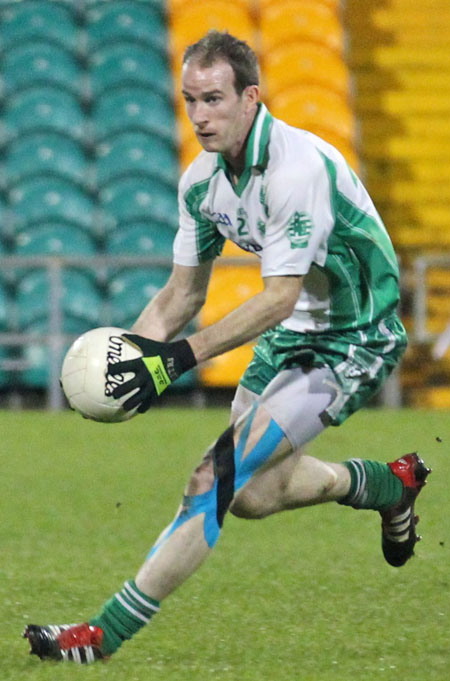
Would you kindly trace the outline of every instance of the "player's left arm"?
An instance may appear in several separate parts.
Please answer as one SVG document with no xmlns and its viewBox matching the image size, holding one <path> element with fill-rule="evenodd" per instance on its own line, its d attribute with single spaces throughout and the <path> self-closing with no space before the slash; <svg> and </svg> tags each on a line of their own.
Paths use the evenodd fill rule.
<svg viewBox="0 0 450 681">
<path fill-rule="evenodd" d="M 192 335 L 188 340 L 198 363 L 229 351 L 254 339 L 267 330 L 275 326 L 290 316 L 299 297 L 303 278 L 299 276 L 273 276 L 264 278 L 264 289 L 236 308 L 230 313 L 214 324 Z"/>
</svg>

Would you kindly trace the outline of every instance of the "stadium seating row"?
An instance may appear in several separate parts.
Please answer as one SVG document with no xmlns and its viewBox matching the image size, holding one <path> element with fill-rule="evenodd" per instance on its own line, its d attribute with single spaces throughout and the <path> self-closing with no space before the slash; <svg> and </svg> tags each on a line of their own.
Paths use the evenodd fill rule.
<svg viewBox="0 0 450 681">
<path fill-rule="evenodd" d="M 177 199 L 174 189 L 153 176 L 125 176 L 107 182 L 96 198 L 72 182 L 60 177 L 40 175 L 20 181 L 8 192 L 9 210 L 5 211 L 3 230 L 4 236 L 12 239 L 21 232 L 42 224 L 58 224 L 67 225 L 85 231 L 100 242 L 112 229 L 133 221 L 154 221 L 173 229 L 177 224 Z"/>
<path fill-rule="evenodd" d="M 89 112 L 85 110 L 78 99 L 68 91 L 49 85 L 40 85 L 15 93 L 4 103 L 1 129 L 1 140 L 4 144 L 22 135 L 42 131 L 53 131 L 62 133 L 76 140 L 99 142 L 115 134 L 128 130 L 141 130 L 170 140 L 174 139 L 174 118 L 173 109 L 168 101 L 159 93 L 151 89 L 134 86 L 129 86 L 106 92 L 97 98 Z"/>
<path fill-rule="evenodd" d="M 1 74 L 2 96 L 7 100 L 16 93 L 31 87 L 42 85 L 51 85 L 72 93 L 82 101 L 88 101 L 113 88 L 130 85 L 137 85 L 157 91 L 170 100 L 172 96 L 171 75 L 166 56 L 160 51 L 151 46 L 122 41 L 121 43 L 101 47 L 86 60 L 80 60 L 60 47 L 47 42 L 36 42 L 21 44 L 5 53 L 2 60 Z"/>
<path fill-rule="evenodd" d="M 6 251 L 3 240 L 0 244 L 0 255 L 24 256 L 28 258 L 36 256 L 76 256 L 87 257 L 102 254 L 114 256 L 128 255 L 133 256 L 139 255 L 170 259 L 171 255 L 174 232 L 165 225 L 154 221 L 143 220 L 124 224 L 111 231 L 104 239 L 102 252 L 97 248 L 97 244 L 90 234 L 71 225 L 57 222 L 53 223 L 47 222 L 32 226 L 17 233 L 12 241 L 10 249 Z M 19 280 L 21 276 L 21 268 L 16 268 L 14 276 L 3 273 L 2 278 L 10 282 Z"/>
<path fill-rule="evenodd" d="M 74 54 L 82 54 L 89 53 L 107 44 L 121 40 L 128 40 L 149 45 L 165 51 L 167 42 L 166 26 L 163 3 L 149 1 L 115 0 L 109 3 L 102 0 L 91 0 L 75 3 L 70 0 L 23 0 L 19 2 L 4 2 L 0 26 L 0 47 L 5 51 L 23 42 L 40 40 L 53 43 Z"/>
</svg>

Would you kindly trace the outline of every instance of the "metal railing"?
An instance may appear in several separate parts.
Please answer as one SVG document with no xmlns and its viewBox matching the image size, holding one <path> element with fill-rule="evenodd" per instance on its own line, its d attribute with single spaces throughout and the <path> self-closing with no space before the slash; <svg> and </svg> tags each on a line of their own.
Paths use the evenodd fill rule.
<svg viewBox="0 0 450 681">
<path fill-rule="evenodd" d="M 63 282 L 62 273 L 64 269 L 73 268 L 91 272 L 106 280 L 106 273 L 109 268 L 157 267 L 170 267 L 172 262 L 171 258 L 162 258 L 147 256 L 36 256 L 31 257 L 13 256 L 2 256 L 0 260 L 0 268 L 2 272 L 26 269 L 30 270 L 45 269 L 47 273 L 49 286 L 49 300 L 48 333 L 26 332 L 6 332 L 0 333 L 0 346 L 15 346 L 22 347 L 32 344 L 40 344 L 48 346 L 49 366 L 49 378 L 47 392 L 47 408 L 54 410 L 60 410 L 64 404 L 64 399 L 59 382 L 61 365 L 63 357 L 63 349 L 75 339 L 77 335 L 63 334 L 63 313 L 61 301 L 63 292 Z M 9 360 L 4 368 L 12 370 L 13 375 L 28 367 L 22 360 Z M 11 385 L 7 388 L 15 389 L 16 385 Z M 99 319 L 99 325 L 103 324 L 103 320 Z"/>
<path fill-rule="evenodd" d="M 78 336 L 63 333 L 63 312 L 62 308 L 63 280 L 62 273 L 64 269 L 73 268 L 92 272 L 97 275 L 100 283 L 106 284 L 108 271 L 112 269 L 128 269 L 138 267 L 166 267 L 170 269 L 172 265 L 172 258 L 151 256 L 116 256 L 106 255 L 102 256 L 0 256 L 0 269 L 2 273 L 25 269 L 29 270 L 46 269 L 49 286 L 49 302 L 48 333 L 8 331 L 0 333 L 0 346 L 24 347 L 31 344 L 47 345 L 49 360 L 49 376 L 46 399 L 47 409 L 58 410 L 63 408 L 65 401 L 60 385 L 60 372 L 64 349 Z M 28 367 L 23 360 L 5 360 L 3 368 L 11 370 L 13 377 Z M 257 260 L 246 257 L 228 257 L 219 262 L 234 265 L 242 265 L 257 264 Z M 105 319 L 98 319 L 99 325 L 109 325 L 105 315 Z M 20 387 L 12 384 L 6 387 L 12 390 Z"/>
</svg>

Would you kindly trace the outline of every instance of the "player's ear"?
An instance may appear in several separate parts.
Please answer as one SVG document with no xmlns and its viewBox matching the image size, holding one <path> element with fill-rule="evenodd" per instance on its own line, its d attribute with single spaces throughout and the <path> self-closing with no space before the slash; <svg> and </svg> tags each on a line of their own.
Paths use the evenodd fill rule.
<svg viewBox="0 0 450 681">
<path fill-rule="evenodd" d="M 251 85 L 247 86 L 243 92 L 243 95 L 245 99 L 246 108 L 249 110 L 256 106 L 259 101 L 260 97 L 260 91 L 258 85 Z"/>
</svg>

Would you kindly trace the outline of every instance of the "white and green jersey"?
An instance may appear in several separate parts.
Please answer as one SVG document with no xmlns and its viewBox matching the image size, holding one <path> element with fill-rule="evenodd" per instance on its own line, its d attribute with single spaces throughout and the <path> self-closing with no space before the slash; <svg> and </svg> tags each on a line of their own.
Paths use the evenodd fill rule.
<svg viewBox="0 0 450 681">
<path fill-rule="evenodd" d="M 365 188 L 339 152 L 329 144 L 311 133 L 292 127 L 273 117 L 261 103 L 247 143 L 245 170 L 234 187 L 226 164 L 221 154 L 202 152 L 182 175 L 179 188 L 180 226 L 174 243 L 174 262 L 181 265 L 194 266 L 220 254 L 225 238 L 229 239 L 242 248 L 260 256 L 262 276 L 305 275 L 303 287 L 293 313 L 283 324 L 286 329 L 304 333 L 366 329 L 380 322 L 395 311 L 399 298 L 397 260 L 388 234 Z"/>
</svg>

